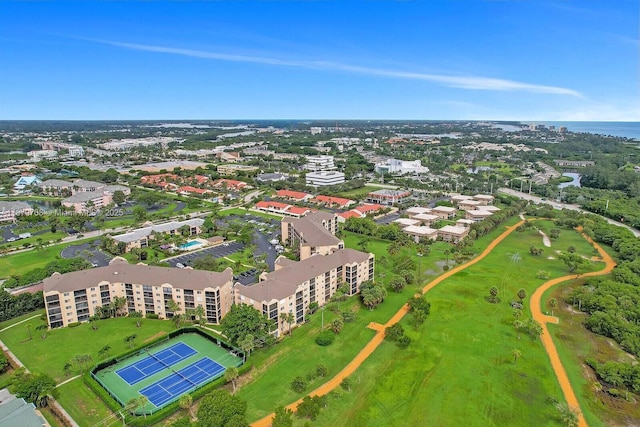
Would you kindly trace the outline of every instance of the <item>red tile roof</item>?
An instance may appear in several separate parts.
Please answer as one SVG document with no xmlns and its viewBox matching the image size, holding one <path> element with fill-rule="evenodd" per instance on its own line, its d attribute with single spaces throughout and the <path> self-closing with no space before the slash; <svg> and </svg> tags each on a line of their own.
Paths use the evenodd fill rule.
<svg viewBox="0 0 640 427">
<path fill-rule="evenodd" d="M 292 206 L 283 203 L 272 201 L 260 201 L 254 206 L 257 208 L 261 208 L 266 209 L 270 208 L 274 209 L 285 210 L 289 207 Z"/>
<path fill-rule="evenodd" d="M 303 215 L 311 211 L 309 210 L 311 209 L 295 206 L 289 206 L 287 210 L 287 212 L 295 215 Z"/>
<path fill-rule="evenodd" d="M 343 218 L 347 219 L 353 217 L 360 218 L 363 216 L 362 215 L 354 210 L 344 212 L 336 214 Z"/>
<path fill-rule="evenodd" d="M 222 185 L 226 184 L 227 187 L 232 188 L 240 189 L 245 187 L 248 185 L 245 182 L 236 180 L 222 178 L 217 180 L 213 183 L 213 186 L 218 187 L 222 186 Z"/>
<path fill-rule="evenodd" d="M 330 205 L 335 204 L 339 205 L 340 206 L 345 206 L 348 204 L 353 202 L 354 201 L 344 198 L 329 196 L 319 195 L 315 198 L 318 202 Z"/>
<path fill-rule="evenodd" d="M 181 192 L 191 193 L 202 194 L 210 192 L 210 190 L 201 189 L 190 186 L 183 186 L 178 189 Z"/>
<path fill-rule="evenodd" d="M 305 198 L 310 196 L 310 194 L 302 192 L 287 190 L 278 190 L 277 193 L 276 193 L 278 197 L 288 198 L 298 200 L 302 200 Z"/>
<path fill-rule="evenodd" d="M 374 212 L 379 210 L 384 209 L 384 207 L 380 205 L 374 204 L 365 204 L 359 206 L 353 209 L 365 214 L 366 214 L 370 212 Z"/>
</svg>

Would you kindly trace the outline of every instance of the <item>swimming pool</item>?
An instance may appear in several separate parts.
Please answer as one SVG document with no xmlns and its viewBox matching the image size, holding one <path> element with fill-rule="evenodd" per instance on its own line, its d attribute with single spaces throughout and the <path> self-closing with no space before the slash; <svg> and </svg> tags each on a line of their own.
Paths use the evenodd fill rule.
<svg viewBox="0 0 640 427">
<path fill-rule="evenodd" d="M 201 245 L 203 244 L 199 241 L 195 240 L 191 240 L 184 244 L 179 246 L 179 249 L 184 250 L 194 249 L 197 247 L 203 246 Z"/>
</svg>

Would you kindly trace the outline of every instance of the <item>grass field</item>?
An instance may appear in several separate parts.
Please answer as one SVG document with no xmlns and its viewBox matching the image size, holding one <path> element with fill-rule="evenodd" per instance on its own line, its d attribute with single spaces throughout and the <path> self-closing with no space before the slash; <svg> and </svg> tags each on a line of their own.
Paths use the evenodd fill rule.
<svg viewBox="0 0 640 427">
<path fill-rule="evenodd" d="M 364 186 L 364 187 L 338 193 L 337 196 L 345 198 L 352 199 L 361 200 L 369 193 L 380 189 L 380 187 Z"/>
<path fill-rule="evenodd" d="M 549 395 L 561 402 L 563 398 L 540 340 L 523 333 L 519 341 L 513 325 L 513 311 L 509 305 L 519 288 L 525 288 L 529 296 L 543 281 L 535 277 L 539 270 L 547 270 L 552 277 L 568 274 L 567 267 L 558 260 L 532 256 L 527 252 L 530 245 L 541 246 L 541 238 L 533 229 L 522 234 L 514 233 L 502 243 L 484 260 L 446 280 L 428 293 L 427 298 L 432 303 L 431 316 L 419 331 L 409 325 L 409 316 L 401 321 L 413 341 L 408 350 L 401 350 L 389 343 L 383 343 L 356 373 L 354 390 L 330 401 L 331 410 L 322 411 L 316 425 L 347 426 L 431 425 L 446 426 L 462 425 L 477 426 L 527 425 L 546 426 L 561 425 L 558 414 L 548 400 Z M 592 247 L 581 238 L 575 239 L 573 231 L 563 230 L 560 237 L 553 245 L 563 249 L 572 243 L 580 254 L 591 255 Z M 491 285 L 500 288 L 501 304 L 491 304 L 484 300 Z M 523 354 L 515 364 L 512 354 L 515 347 Z M 521 262 L 511 262 L 517 252 L 521 255 Z"/>
<path fill-rule="evenodd" d="M 173 323 L 161 320 L 144 319 L 140 328 L 136 327 L 135 319 L 124 317 L 98 321 L 98 330 L 93 330 L 88 322 L 72 328 L 60 328 L 49 331 L 45 339 L 41 338 L 40 331 L 35 331 L 36 327 L 44 322 L 36 318 L 6 330 L 0 333 L 0 338 L 31 372 L 47 373 L 59 382 L 64 381 L 67 377 L 63 371 L 63 366 L 76 355 L 90 354 L 96 363 L 99 359 L 98 351 L 107 345 L 111 347 L 108 355 L 120 354 L 129 348 L 122 339 L 129 335 L 136 334 L 135 346 L 143 346 L 144 342 L 158 336 L 163 335 L 174 329 Z M 68 376 L 81 373 L 79 368 L 74 366 Z M 32 340 L 29 340 L 29 331 L 26 325 L 31 325 Z"/>
<path fill-rule="evenodd" d="M 33 269 L 44 266 L 49 262 L 59 257 L 62 250 L 65 247 L 78 244 L 78 242 L 70 242 L 51 246 L 43 248 L 39 251 L 34 249 L 16 254 L 8 254 L 0 257 L 0 278 L 6 278 L 12 275 L 21 275 Z M 85 239 L 81 243 L 89 243 L 96 239 Z"/>
</svg>

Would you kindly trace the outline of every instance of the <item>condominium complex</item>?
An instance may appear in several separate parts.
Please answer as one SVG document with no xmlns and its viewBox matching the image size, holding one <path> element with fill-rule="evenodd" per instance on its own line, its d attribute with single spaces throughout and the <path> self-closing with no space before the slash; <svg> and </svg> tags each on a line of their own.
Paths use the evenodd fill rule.
<svg viewBox="0 0 640 427">
<path fill-rule="evenodd" d="M 200 234 L 202 225 L 204 224 L 204 220 L 200 218 L 195 218 L 183 221 L 172 221 L 160 224 L 150 224 L 146 226 L 120 235 L 112 236 L 113 240 L 124 245 L 124 252 L 128 252 L 135 248 L 143 248 L 148 247 L 155 234 L 166 234 L 173 235 L 181 233 L 184 229 L 186 236 L 194 236 Z"/>
<path fill-rule="evenodd" d="M 407 161 L 390 158 L 383 162 L 377 163 L 375 165 L 375 172 L 379 173 L 402 174 L 407 174 L 409 173 L 414 174 L 429 173 L 429 168 L 421 165 L 421 160 L 417 160 Z"/>
<path fill-rule="evenodd" d="M 374 279 L 374 255 L 351 249 L 341 249 L 324 256 L 319 255 L 313 256 L 299 262 L 292 261 L 283 257 L 277 258 L 274 272 L 261 274 L 259 283 L 248 286 L 236 284 L 235 289 L 236 303 L 251 305 L 278 324 L 277 333 L 279 335 L 289 330 L 290 325 L 282 319 L 281 314 L 288 313 L 295 315 L 291 327 L 305 322 L 311 304 L 316 303 L 322 307 L 333 296 L 342 282 L 346 284 L 350 295 L 358 293 L 363 282 Z"/>
<path fill-rule="evenodd" d="M 28 204 L 24 202 L 16 201 L 0 201 L 0 222 L 15 221 L 17 215 L 29 215 L 33 212 L 33 208 Z"/>
<path fill-rule="evenodd" d="M 207 271 L 142 265 L 131 265 L 121 258 L 114 258 L 108 266 L 62 274 L 56 273 L 44 280 L 44 296 L 48 321 L 51 328 L 63 327 L 75 322 L 86 321 L 96 313 L 97 307 L 108 307 L 116 297 L 126 298 L 126 303 L 122 310 L 122 314 L 138 311 L 144 315 L 155 314 L 162 318 L 172 317 L 175 313 L 170 311 L 169 301 L 174 300 L 180 307 L 179 313 L 183 314 L 188 310 L 200 306 L 204 308 L 206 321 L 217 324 L 229 310 L 233 302 L 232 282 L 233 278 L 232 269 L 228 268 L 220 273 Z"/>
<path fill-rule="evenodd" d="M 281 222 L 281 237 L 283 244 L 289 245 L 298 248 L 300 261 L 306 259 L 314 255 L 326 255 L 344 247 L 344 242 L 336 237 L 338 220 L 336 215 L 331 213 L 321 211 L 317 211 L 300 218 L 283 218 Z"/>
</svg>

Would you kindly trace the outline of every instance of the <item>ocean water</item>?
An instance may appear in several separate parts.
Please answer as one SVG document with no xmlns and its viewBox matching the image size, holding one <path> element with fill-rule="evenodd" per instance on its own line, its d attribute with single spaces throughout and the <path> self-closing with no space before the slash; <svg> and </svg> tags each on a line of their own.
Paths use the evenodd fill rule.
<svg viewBox="0 0 640 427">
<path fill-rule="evenodd" d="M 640 141 L 640 122 L 570 122 L 572 121 L 564 122 L 556 121 L 554 122 L 543 122 L 547 126 L 551 125 L 556 126 L 556 129 L 562 126 L 566 126 L 569 131 L 574 132 L 579 132 L 624 137 Z"/>
</svg>

